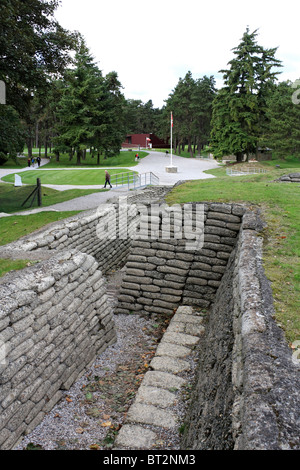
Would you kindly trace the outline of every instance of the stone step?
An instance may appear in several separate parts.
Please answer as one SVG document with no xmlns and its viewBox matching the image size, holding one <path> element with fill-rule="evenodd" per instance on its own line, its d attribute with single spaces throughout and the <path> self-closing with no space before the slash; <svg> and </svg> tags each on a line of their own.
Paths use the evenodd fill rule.
<svg viewBox="0 0 300 470">
<path fill-rule="evenodd" d="M 178 435 L 182 417 L 179 416 L 176 406 L 183 388 L 189 384 L 182 375 L 191 369 L 191 363 L 196 357 L 196 347 L 204 331 L 202 315 L 191 307 L 185 306 L 180 306 L 173 317 L 162 339 L 150 364 L 150 370 L 145 374 L 133 403 L 128 411 L 126 420 L 119 432 L 113 448 L 117 450 L 126 449 L 154 449 L 158 445 L 166 450 L 168 444 L 163 442 L 162 436 L 171 432 Z"/>
</svg>

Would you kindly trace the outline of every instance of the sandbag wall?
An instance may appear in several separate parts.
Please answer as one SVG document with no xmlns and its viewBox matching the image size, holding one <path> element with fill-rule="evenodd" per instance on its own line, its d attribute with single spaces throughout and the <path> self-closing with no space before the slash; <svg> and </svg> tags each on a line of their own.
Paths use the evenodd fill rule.
<svg viewBox="0 0 300 470">
<path fill-rule="evenodd" d="M 128 313 L 132 312 L 148 314 L 155 313 L 161 313 L 172 314 L 179 304 L 208 308 L 214 299 L 231 253 L 236 243 L 245 207 L 237 204 L 198 203 L 181 206 L 178 210 L 179 217 L 181 210 L 182 219 L 173 216 L 169 208 L 163 208 L 153 216 L 150 206 L 148 216 L 142 216 L 141 221 L 148 225 L 148 231 L 132 240 L 118 302 L 117 313 Z M 191 235 L 186 228 L 187 221 L 186 210 L 192 218 L 192 222 L 187 229 L 199 237 L 197 246 L 193 246 L 194 242 Z M 203 211 L 202 227 L 197 225 L 201 210 Z M 170 238 L 166 237 L 166 225 L 170 223 Z M 157 232 L 153 231 L 153 226 L 156 222 Z"/>
<path fill-rule="evenodd" d="M 48 229 L 43 229 L 8 245 L 4 247 L 0 247 L 1 257 L 6 257 L 5 252 L 7 252 L 9 257 L 24 257 L 30 259 L 30 253 L 37 259 L 40 252 L 42 259 L 45 255 L 45 251 L 56 251 L 68 249 L 75 249 L 95 257 L 99 264 L 99 268 L 104 273 L 123 264 L 130 247 L 130 236 L 119 238 L 119 232 L 126 233 L 128 224 L 136 217 L 135 212 L 132 217 L 125 214 L 118 210 L 118 204 L 107 204 L 99 207 L 98 209 L 87 211 L 59 222 L 51 224 Z"/>
<path fill-rule="evenodd" d="M 0 248 L 0 257 L 5 258 L 29 260 L 32 265 L 23 270 L 10 272 L 0 279 L 0 449 L 11 449 L 23 435 L 29 432 L 39 424 L 47 412 L 60 400 L 63 390 L 67 390 L 91 364 L 100 353 L 116 340 L 113 316 L 106 294 L 104 273 L 121 265 L 126 258 L 131 241 L 129 237 L 120 240 L 119 232 L 127 230 L 127 225 L 135 216 L 121 215 L 114 204 L 97 210 L 87 212 L 52 225 L 20 240 Z"/>
<path fill-rule="evenodd" d="M 41 421 L 45 415 L 62 398 L 62 391 L 69 388 L 95 359 L 96 355 L 103 351 L 116 340 L 113 318 L 105 293 L 103 276 L 96 261 L 92 256 L 74 251 L 63 251 L 48 259 L 21 271 L 8 274 L 0 280 L 0 342 L 1 350 L 0 375 L 0 449 L 11 449 L 22 435 L 34 429 Z"/>
</svg>

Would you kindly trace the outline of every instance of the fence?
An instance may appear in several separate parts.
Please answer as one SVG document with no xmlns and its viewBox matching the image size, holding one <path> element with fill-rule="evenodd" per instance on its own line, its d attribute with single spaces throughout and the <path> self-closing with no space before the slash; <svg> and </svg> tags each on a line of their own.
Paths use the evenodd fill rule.
<svg viewBox="0 0 300 470">
<path fill-rule="evenodd" d="M 248 167 L 250 168 L 243 168 L 243 170 L 236 170 L 229 168 L 226 169 L 226 174 L 230 176 L 235 176 L 250 175 L 255 174 L 266 173 L 267 171 L 267 170 L 259 168 L 252 168 Z"/>
<path fill-rule="evenodd" d="M 159 185 L 159 178 L 151 172 L 144 173 L 140 174 L 133 172 L 126 172 L 124 173 L 120 173 L 111 175 L 111 185 L 115 187 L 122 187 L 126 186 L 130 189 L 136 189 L 145 187 L 151 185 Z"/>
<path fill-rule="evenodd" d="M 13 185 L 8 183 L 0 185 L 0 213 L 11 213 L 26 209 L 34 208 L 42 206 L 42 198 L 41 183 L 39 177 L 35 185 L 23 185 L 17 181 L 17 184 Z"/>
</svg>

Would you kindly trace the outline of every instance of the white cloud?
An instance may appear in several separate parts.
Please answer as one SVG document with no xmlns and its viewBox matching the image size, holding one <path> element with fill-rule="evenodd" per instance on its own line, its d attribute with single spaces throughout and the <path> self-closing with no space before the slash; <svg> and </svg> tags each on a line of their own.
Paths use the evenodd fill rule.
<svg viewBox="0 0 300 470">
<path fill-rule="evenodd" d="M 219 80 L 218 70 L 226 67 L 232 56 L 231 48 L 237 46 L 248 25 L 251 31 L 258 29 L 258 42 L 265 47 L 278 47 L 277 58 L 283 61 L 283 73 L 281 78 L 294 80 L 300 77 L 299 54 L 297 37 L 299 13 L 300 7 L 292 0 L 287 0 L 283 3 L 275 0 L 253 0 L 247 4 L 237 0 L 218 0 L 204 3 L 199 0 L 153 0 L 149 1 L 127 0 L 63 0 L 55 15 L 61 25 L 67 29 L 80 31 L 85 38 L 88 46 L 103 73 L 115 70 L 123 86 L 126 98 L 140 99 L 145 102 L 152 98 L 154 106 L 161 107 L 180 78 L 190 70 L 194 76 L 213 75 Z"/>
</svg>

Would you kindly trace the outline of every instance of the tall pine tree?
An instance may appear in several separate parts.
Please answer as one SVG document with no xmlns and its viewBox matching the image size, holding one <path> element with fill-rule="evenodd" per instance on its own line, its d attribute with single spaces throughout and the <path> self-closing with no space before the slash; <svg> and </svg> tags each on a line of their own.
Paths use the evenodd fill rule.
<svg viewBox="0 0 300 470">
<path fill-rule="evenodd" d="M 268 147 L 272 148 L 272 153 L 278 157 L 283 158 L 293 155 L 299 157 L 300 153 L 300 105 L 293 103 L 292 98 L 294 90 L 291 82 L 282 82 L 273 87 L 272 94 L 270 94 L 267 104 L 267 109 L 268 125 L 262 138 L 262 144 Z"/>
<path fill-rule="evenodd" d="M 62 94 L 56 110 L 58 123 L 56 127 L 57 136 L 55 140 L 56 151 L 68 151 L 71 155 L 76 154 L 77 158 L 77 164 L 81 165 L 81 160 L 88 148 L 92 148 L 99 154 L 104 153 L 106 157 L 119 152 L 123 140 L 126 134 L 124 118 L 125 99 L 120 90 L 121 86 L 116 73 L 112 72 L 104 77 L 94 61 L 83 40 L 75 57 L 75 67 L 67 72 Z"/>
<path fill-rule="evenodd" d="M 272 86 L 279 72 L 272 72 L 272 67 L 280 67 L 280 61 L 275 58 L 276 48 L 266 49 L 256 43 L 257 31 L 250 33 L 248 27 L 239 45 L 233 49 L 234 57 L 229 63 L 230 67 L 228 70 L 222 70 L 224 82 L 224 87 L 218 92 L 213 104 L 211 143 L 212 150 L 215 156 L 235 155 L 238 161 L 243 161 L 244 154 L 248 160 L 249 155 L 256 153 L 259 140 L 265 126 L 267 117 L 266 112 L 266 102 Z"/>
</svg>

